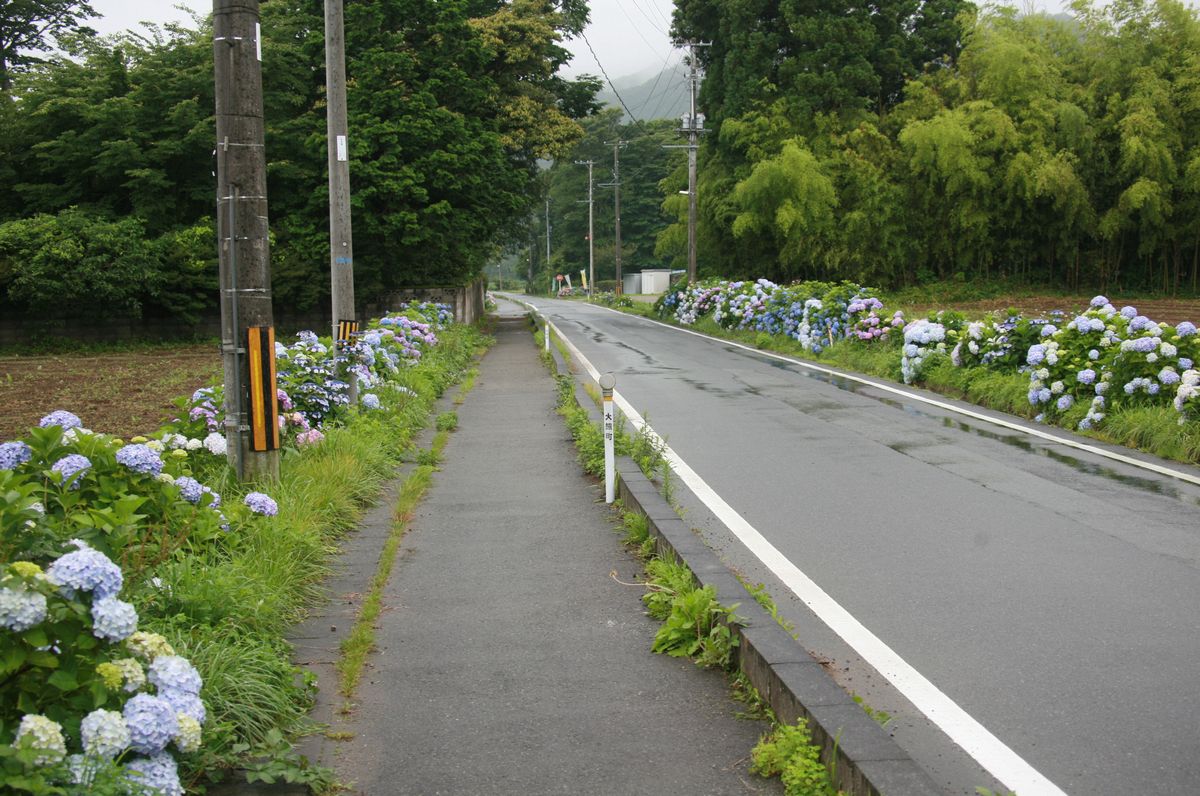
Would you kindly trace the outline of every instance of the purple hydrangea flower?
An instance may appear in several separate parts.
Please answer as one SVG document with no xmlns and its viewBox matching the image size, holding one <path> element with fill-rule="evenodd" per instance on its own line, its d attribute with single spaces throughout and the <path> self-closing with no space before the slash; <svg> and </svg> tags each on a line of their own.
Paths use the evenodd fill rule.
<svg viewBox="0 0 1200 796">
<path fill-rule="evenodd" d="M 176 690 L 166 690 L 159 693 L 160 698 L 168 702 L 177 714 L 181 713 L 190 717 L 202 724 L 206 721 L 206 709 L 204 703 L 198 695 Z"/>
<path fill-rule="evenodd" d="M 1153 337 L 1144 337 L 1136 339 L 1132 343 L 1132 350 L 1141 353 L 1149 353 L 1155 350 L 1158 346 L 1159 340 Z"/>
<path fill-rule="evenodd" d="M 1165 385 L 1172 385 L 1178 383 L 1180 380 L 1180 375 L 1173 369 L 1168 367 L 1163 369 L 1158 373 L 1158 378 L 1161 383 Z"/>
<path fill-rule="evenodd" d="M 251 492 L 245 496 L 244 502 L 253 512 L 266 516 L 275 516 L 278 512 L 278 506 L 276 502 L 267 495 L 259 492 Z"/>
<path fill-rule="evenodd" d="M 138 615 L 133 605 L 113 597 L 105 597 L 94 601 L 91 612 L 93 619 L 93 634 L 98 638 L 114 642 L 122 641 L 137 630 Z"/>
<path fill-rule="evenodd" d="M 1137 311 L 1135 307 L 1130 306 L 1126 306 L 1121 309 L 1120 314 L 1124 317 L 1131 320 L 1137 317 Z"/>
<path fill-rule="evenodd" d="M 162 751 L 178 732 L 178 722 L 176 712 L 170 703 L 162 698 L 143 693 L 135 695 L 124 706 L 123 715 L 130 731 L 130 747 L 141 754 L 155 755 Z"/>
<path fill-rule="evenodd" d="M 1194 363 L 1192 359 L 1184 357 L 1180 357 L 1178 361 L 1179 367 L 1184 370 L 1192 369 Z"/>
<path fill-rule="evenodd" d="M 130 444 L 119 449 L 116 454 L 116 461 L 134 472 L 154 476 L 162 472 L 163 464 L 161 457 L 152 449 L 144 444 Z"/>
<path fill-rule="evenodd" d="M 18 441 L 11 441 L 0 444 L 0 470 L 12 470 L 31 459 L 32 455 L 32 450 L 26 443 Z"/>
<path fill-rule="evenodd" d="M 1026 361 L 1028 365 L 1035 366 L 1043 362 L 1045 358 L 1045 353 L 1046 349 L 1044 345 L 1036 344 L 1029 348 Z"/>
<path fill-rule="evenodd" d="M 39 427 L 45 428 L 53 425 L 61 426 L 65 431 L 74 428 L 81 428 L 83 424 L 79 417 L 69 411 L 63 410 L 56 410 L 43 417 L 39 422 Z"/>
<path fill-rule="evenodd" d="M 1176 332 L 1179 337 L 1187 337 L 1196 334 L 1197 328 L 1193 323 L 1186 321 L 1179 323 L 1176 327 Z"/>
<path fill-rule="evenodd" d="M 151 664 L 147 673 L 148 679 L 161 692 L 169 690 L 192 694 L 199 694 L 202 684 L 201 677 L 193 665 L 185 658 L 175 655 L 159 655 Z"/>
<path fill-rule="evenodd" d="M 378 410 L 381 406 L 379 397 L 372 393 L 366 393 L 361 396 L 360 401 L 364 408 L 372 410 Z"/>
<path fill-rule="evenodd" d="M 72 540 L 78 549 L 62 556 L 56 560 L 47 568 L 46 575 L 68 599 L 72 599 L 77 591 L 91 591 L 95 599 L 112 597 L 119 593 L 123 584 L 123 576 L 120 568 L 101 552 L 93 549 L 80 540 Z"/>
<path fill-rule="evenodd" d="M 1090 306 L 1093 308 L 1101 308 L 1110 303 L 1109 301 L 1104 295 L 1096 295 L 1090 302 Z"/>
<path fill-rule="evenodd" d="M 83 475 L 92 465 L 88 458 L 80 454 L 68 454 L 57 461 L 52 465 L 51 470 L 60 474 L 63 483 L 67 485 L 69 489 L 77 489 Z"/>
<path fill-rule="evenodd" d="M 1090 369 L 1084 369 L 1086 370 L 1079 371 L 1077 375 L 1077 379 L 1079 383 L 1089 385 L 1094 383 L 1096 376 L 1095 370 Z"/>
<path fill-rule="evenodd" d="M 150 757 L 137 757 L 127 763 L 125 769 L 133 775 L 134 781 L 149 792 L 164 796 L 183 796 L 184 791 L 180 782 L 176 763 L 171 753 L 161 752 Z"/>
<path fill-rule="evenodd" d="M 179 476 L 174 483 L 180 489 L 181 495 L 184 499 L 193 504 L 198 504 L 205 488 L 195 479 L 188 476 Z"/>
<path fill-rule="evenodd" d="M 1059 397 L 1056 403 L 1056 405 L 1059 411 L 1065 411 L 1073 405 L 1074 399 L 1071 395 L 1067 394 Z"/>
</svg>

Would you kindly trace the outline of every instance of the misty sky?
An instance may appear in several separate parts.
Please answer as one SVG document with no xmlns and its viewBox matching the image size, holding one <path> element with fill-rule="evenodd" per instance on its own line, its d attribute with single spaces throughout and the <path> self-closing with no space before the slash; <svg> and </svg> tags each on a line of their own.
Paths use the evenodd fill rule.
<svg viewBox="0 0 1200 796">
<path fill-rule="evenodd" d="M 590 0 L 591 23 L 585 33 L 602 65 L 612 79 L 673 65 L 679 61 L 682 54 L 671 47 L 668 34 L 673 0 Z M 140 21 L 147 20 L 159 23 L 188 20 L 187 12 L 174 8 L 173 3 L 162 0 L 92 0 L 92 5 L 103 18 L 90 21 L 92 27 L 105 34 L 137 27 Z M 576 56 L 566 70 L 572 76 L 582 73 L 600 74 L 600 68 L 582 39 L 567 43 Z M 178 4 L 203 13 L 212 12 L 212 0 L 184 0 Z M 1052 11 L 1061 10 L 1064 0 L 1033 0 L 1034 7 Z M 1011 0 L 1021 7 L 1024 3 L 1020 0 Z"/>
</svg>

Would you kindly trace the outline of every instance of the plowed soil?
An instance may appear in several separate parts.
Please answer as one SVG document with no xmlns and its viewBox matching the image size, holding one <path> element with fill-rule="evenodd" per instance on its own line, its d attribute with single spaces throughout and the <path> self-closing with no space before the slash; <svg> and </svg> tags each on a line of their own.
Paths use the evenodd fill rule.
<svg viewBox="0 0 1200 796">
<path fill-rule="evenodd" d="M 1092 295 L 1075 297 L 1051 296 L 1030 296 L 1012 297 L 934 305 L 922 305 L 914 307 L 915 313 L 922 314 L 933 309 L 956 309 L 970 316 L 978 316 L 991 311 L 1002 311 L 1009 308 L 1015 308 L 1027 315 L 1043 315 L 1055 309 L 1064 311 L 1070 314 L 1077 313 L 1087 308 Z M 1186 320 L 1200 325 L 1200 299 L 1140 299 L 1132 297 L 1109 296 L 1111 303 L 1119 309 L 1127 305 L 1135 307 L 1139 313 L 1155 321 L 1174 325 Z M 916 317 L 910 313 L 908 317 Z"/>
<path fill-rule="evenodd" d="M 47 413 L 56 409 L 65 409 L 78 415 L 90 430 L 126 437 L 153 432 L 174 409 L 173 400 L 189 394 L 219 373 L 221 366 L 219 352 L 214 344 L 175 346 L 120 353 L 0 357 L 0 442 L 22 435 Z"/>
</svg>

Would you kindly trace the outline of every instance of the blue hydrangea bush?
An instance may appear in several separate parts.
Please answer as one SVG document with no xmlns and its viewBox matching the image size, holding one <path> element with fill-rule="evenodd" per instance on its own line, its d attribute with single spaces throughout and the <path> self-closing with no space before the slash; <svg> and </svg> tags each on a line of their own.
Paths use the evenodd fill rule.
<svg viewBox="0 0 1200 796">
<path fill-rule="evenodd" d="M 303 330 L 292 343 L 275 342 L 280 428 L 285 446 L 303 447 L 323 440 L 322 427 L 344 419 L 350 408 L 349 384 L 343 375 L 353 370 L 359 386 L 359 410 L 372 411 L 383 407 L 378 388 L 395 383 L 400 373 L 419 362 L 424 354 L 438 343 L 437 333 L 454 319 L 449 305 L 416 301 L 370 322 L 354 340 L 338 341 Z M 223 396 L 219 385 L 199 389 L 188 399 L 180 399 L 176 417 L 167 428 L 194 445 L 224 457 L 224 427 Z"/>
<path fill-rule="evenodd" d="M 200 751 L 207 714 L 200 675 L 188 660 L 177 655 L 162 636 L 140 631 L 135 607 L 121 598 L 125 584 L 122 569 L 105 554 L 76 538 L 47 567 L 22 559 L 0 568 L 0 774 L 7 790 L 30 793 L 96 793 L 182 795 L 176 757 Z"/>
<path fill-rule="evenodd" d="M 686 283 L 675 286 L 656 302 L 656 310 L 661 317 L 670 317 L 684 325 L 692 325 L 708 315 L 722 328 L 754 331 L 794 338 L 807 351 L 817 354 L 835 342 L 846 339 L 870 342 L 884 340 L 903 325 L 903 315 L 898 313 L 888 316 L 874 290 L 852 283 L 802 282 L 790 285 L 779 285 L 764 278 L 753 281 L 706 280 L 689 287 Z"/>
</svg>

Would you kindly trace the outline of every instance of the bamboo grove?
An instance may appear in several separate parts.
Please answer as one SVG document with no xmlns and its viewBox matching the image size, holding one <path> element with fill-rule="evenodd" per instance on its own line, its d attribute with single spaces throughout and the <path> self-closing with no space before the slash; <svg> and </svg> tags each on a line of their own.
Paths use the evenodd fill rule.
<svg viewBox="0 0 1200 796">
<path fill-rule="evenodd" d="M 981 11 L 956 0 L 890 0 L 859 6 L 824 0 L 678 0 L 674 27 L 681 37 L 713 42 L 700 52 L 707 72 L 700 100 L 712 131 L 701 150 L 699 231 L 701 274 L 786 280 L 843 278 L 894 287 L 934 280 L 995 280 L 1057 287 L 1196 292 L 1200 249 L 1200 24 L 1195 11 L 1173 0 L 1116 0 L 1104 6 L 1078 0 L 1070 13 L 1055 16 L 989 7 Z M 683 216 L 658 239 L 680 263 Z"/>
</svg>

